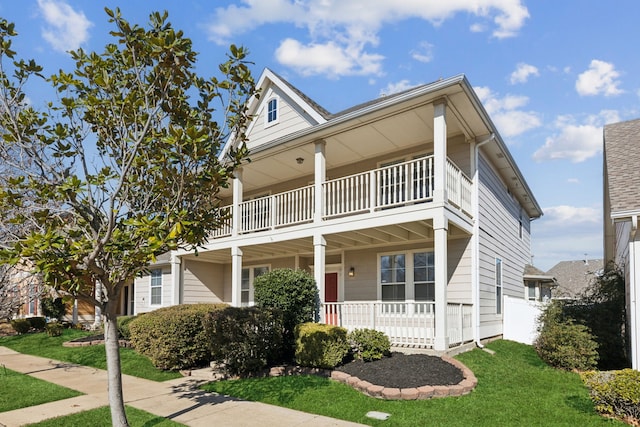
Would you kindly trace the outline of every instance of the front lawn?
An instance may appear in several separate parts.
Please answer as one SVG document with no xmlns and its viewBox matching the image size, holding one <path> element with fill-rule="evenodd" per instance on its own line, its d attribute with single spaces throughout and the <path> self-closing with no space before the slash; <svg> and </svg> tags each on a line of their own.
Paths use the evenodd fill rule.
<svg viewBox="0 0 640 427">
<path fill-rule="evenodd" d="M 81 412 L 66 416 L 49 419 L 42 422 L 28 425 L 34 427 L 84 427 L 88 426 L 97 427 L 112 427 L 111 418 L 109 406 Z M 149 413 L 132 407 L 125 407 L 125 408 L 130 427 L 147 427 L 151 426 L 158 427 L 176 427 L 184 425 Z"/>
<path fill-rule="evenodd" d="M 104 345 L 99 345 L 83 347 L 63 347 L 62 342 L 89 335 L 89 332 L 69 329 L 65 329 L 60 337 L 51 337 L 44 333 L 36 333 L 4 337 L 0 337 L 0 346 L 5 346 L 21 353 L 44 357 L 86 366 L 102 369 L 106 369 L 106 359 Z M 163 371 L 155 368 L 149 359 L 128 348 L 120 348 L 122 373 L 156 381 L 163 381 L 181 377 L 178 372 Z"/>
<path fill-rule="evenodd" d="M 545 365 L 538 357 L 532 347 L 508 341 L 497 341 L 486 346 L 496 352 L 494 356 L 478 348 L 456 357 L 473 371 L 478 379 L 478 387 L 467 396 L 417 401 L 389 401 L 368 397 L 346 385 L 322 378 L 310 376 L 299 377 L 295 376 L 216 382 L 204 386 L 205 390 L 236 397 L 375 426 L 414 426 L 418 425 L 441 426 L 587 426 L 625 425 L 619 422 L 603 418 L 595 412 L 587 390 L 577 374 L 553 369 Z M 388 421 L 377 421 L 364 416 L 368 411 L 378 411 L 392 414 Z"/>
<path fill-rule="evenodd" d="M 0 412 L 4 412 L 50 402 L 69 398 L 82 395 L 82 393 L 20 373 L 5 368 L 0 365 L 0 390 L 4 390 L 0 394 Z"/>
</svg>

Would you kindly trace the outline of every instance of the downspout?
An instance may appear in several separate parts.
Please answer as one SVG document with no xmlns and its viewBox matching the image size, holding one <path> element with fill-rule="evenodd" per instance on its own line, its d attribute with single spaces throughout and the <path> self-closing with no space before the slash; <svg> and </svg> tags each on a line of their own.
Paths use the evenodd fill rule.
<svg viewBox="0 0 640 427">
<path fill-rule="evenodd" d="M 474 192 L 473 217 L 472 254 L 472 293 L 474 308 L 474 330 L 475 343 L 479 348 L 483 348 L 480 337 L 480 318 L 479 265 L 479 234 L 480 230 L 479 217 L 479 151 L 480 147 L 496 139 L 495 134 L 491 133 L 487 138 L 474 144 L 473 154 L 474 168 L 473 186 Z"/>
</svg>

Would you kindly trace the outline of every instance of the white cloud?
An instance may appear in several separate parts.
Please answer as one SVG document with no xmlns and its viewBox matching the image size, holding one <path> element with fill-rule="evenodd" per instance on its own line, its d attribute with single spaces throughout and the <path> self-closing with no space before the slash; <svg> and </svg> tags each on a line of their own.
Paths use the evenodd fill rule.
<svg viewBox="0 0 640 427">
<path fill-rule="evenodd" d="M 504 137 L 513 137 L 540 126 L 541 120 L 538 113 L 531 111 L 524 111 L 520 109 L 528 104 L 529 98 L 525 96 L 509 95 L 500 98 L 487 87 L 475 87 L 474 89 L 499 131 Z"/>
<path fill-rule="evenodd" d="M 580 180 L 577 178 L 569 178 L 567 181 L 568 183 L 573 184 L 580 184 Z"/>
<path fill-rule="evenodd" d="M 345 1 L 323 0 L 242 0 L 240 4 L 216 8 L 213 19 L 207 26 L 210 40 L 222 45 L 227 44 L 234 35 L 247 32 L 266 24 L 290 24 L 308 31 L 309 41 L 294 40 L 290 37 L 280 43 L 278 50 L 285 66 L 291 64 L 301 72 L 309 74 L 330 73 L 335 77 L 345 74 L 380 74 L 383 56 L 366 50 L 378 45 L 378 31 L 386 24 L 399 22 L 409 19 L 422 19 L 436 26 L 458 13 L 466 13 L 486 20 L 492 18 L 494 25 L 493 36 L 499 38 L 515 36 L 530 15 L 522 0 L 461 0 L 454 2 L 429 2 L 417 1 L 391 2 L 387 0 L 357 0 Z M 319 51 L 324 55 L 314 61 L 314 65 L 302 66 L 309 54 Z M 427 61 L 431 58 L 430 49 L 417 52 L 416 60 Z M 323 54 L 329 47 L 337 50 L 338 60 Z M 292 54 L 300 54 L 304 59 L 293 59 Z M 481 27 L 475 24 L 471 31 L 478 31 Z"/>
<path fill-rule="evenodd" d="M 79 48 L 81 44 L 85 43 L 89 37 L 88 29 L 93 25 L 86 17 L 83 12 L 77 12 L 70 6 L 63 1 L 49 0 L 38 0 L 38 6 L 47 24 L 42 30 L 42 36 L 54 49 L 61 52 L 65 52 Z"/>
<path fill-rule="evenodd" d="M 539 76 L 539 72 L 538 68 L 532 65 L 524 63 L 518 63 L 515 71 L 511 74 L 510 79 L 510 84 L 523 83 L 527 83 L 529 76 Z"/>
<path fill-rule="evenodd" d="M 533 154 L 533 158 L 537 161 L 565 159 L 569 160 L 574 163 L 582 162 L 599 154 L 602 150 L 602 128 L 604 124 L 621 121 L 617 112 L 612 110 L 603 110 L 597 115 L 591 115 L 586 117 L 582 122 L 578 122 L 571 116 L 561 116 L 557 118 L 555 125 L 559 131 L 546 139 L 545 144 L 541 147 Z"/>
<path fill-rule="evenodd" d="M 404 79 L 400 81 L 395 83 L 389 83 L 385 88 L 380 91 L 380 95 L 383 96 L 392 95 L 390 94 L 398 93 L 416 86 L 416 85 L 410 83 L 410 80 Z"/>
<path fill-rule="evenodd" d="M 561 261 L 583 259 L 585 252 L 589 258 L 601 258 L 603 250 L 602 244 L 603 234 L 603 216 L 602 207 L 580 207 L 564 205 L 543 208 L 544 216 L 532 223 L 532 252 L 534 256 L 534 265 L 546 271 Z"/>
<path fill-rule="evenodd" d="M 430 62 L 433 58 L 433 45 L 427 42 L 420 42 L 419 47 L 411 52 L 412 58 L 420 62 L 426 63 Z"/>
<path fill-rule="evenodd" d="M 589 69 L 579 75 L 575 85 L 577 91 L 579 95 L 584 96 L 597 95 L 602 94 L 606 96 L 620 95 L 623 91 L 617 87 L 621 82 L 617 80 L 620 75 L 615 69 L 614 64 L 594 59 L 590 64 Z"/>
</svg>

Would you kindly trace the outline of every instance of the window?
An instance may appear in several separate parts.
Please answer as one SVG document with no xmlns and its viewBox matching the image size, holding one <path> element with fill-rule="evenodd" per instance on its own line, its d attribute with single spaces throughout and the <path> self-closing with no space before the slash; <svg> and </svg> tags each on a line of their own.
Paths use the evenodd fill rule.
<svg viewBox="0 0 640 427">
<path fill-rule="evenodd" d="M 395 254 L 393 255 L 383 255 L 380 259 L 381 263 L 380 272 L 380 280 L 382 288 L 382 301 L 405 301 L 405 283 L 406 279 L 405 270 L 405 254 Z"/>
<path fill-rule="evenodd" d="M 413 265 L 415 293 L 415 301 L 435 301 L 435 280 L 434 257 L 433 252 L 421 252 L 413 254 Z"/>
<path fill-rule="evenodd" d="M 244 306 L 252 305 L 254 301 L 254 295 L 253 297 L 254 290 L 253 285 L 255 278 L 256 278 L 268 272 L 269 272 L 269 266 L 259 266 L 257 267 L 250 267 L 242 269 L 241 289 L 241 305 Z"/>
<path fill-rule="evenodd" d="M 496 257 L 495 264 L 495 277 L 496 299 L 496 314 L 502 314 L 502 260 Z"/>
<path fill-rule="evenodd" d="M 265 124 L 268 126 L 269 125 L 276 123 L 278 120 L 278 100 L 277 98 L 273 98 L 268 101 L 267 108 L 267 119 Z"/>
<path fill-rule="evenodd" d="M 151 294 L 150 305 L 161 305 L 162 301 L 162 269 L 152 269 L 151 271 L 150 284 Z"/>
<path fill-rule="evenodd" d="M 536 301 L 537 299 L 537 289 L 536 282 L 534 281 L 528 281 L 527 284 L 527 299 L 531 301 Z"/>
</svg>

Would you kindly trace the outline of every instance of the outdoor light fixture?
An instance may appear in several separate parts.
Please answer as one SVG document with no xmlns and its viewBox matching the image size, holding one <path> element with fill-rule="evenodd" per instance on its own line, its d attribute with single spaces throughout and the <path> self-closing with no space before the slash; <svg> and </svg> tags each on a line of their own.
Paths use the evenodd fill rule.
<svg viewBox="0 0 640 427">
<path fill-rule="evenodd" d="M 355 271 L 354 267 L 350 267 L 348 274 L 349 277 L 354 277 L 355 275 Z"/>
<path fill-rule="evenodd" d="M 298 164 L 302 164 L 304 162 L 304 158 L 300 157 L 296 158 L 297 165 Z"/>
</svg>

